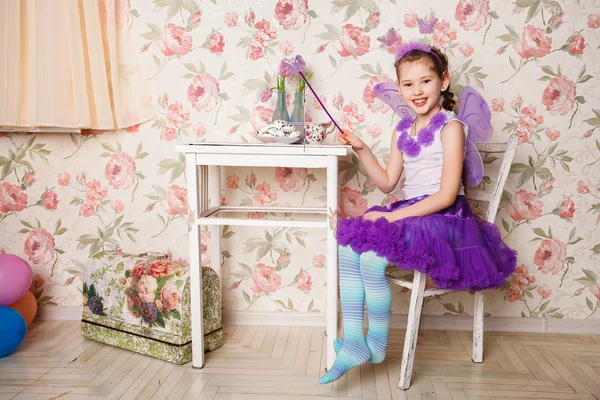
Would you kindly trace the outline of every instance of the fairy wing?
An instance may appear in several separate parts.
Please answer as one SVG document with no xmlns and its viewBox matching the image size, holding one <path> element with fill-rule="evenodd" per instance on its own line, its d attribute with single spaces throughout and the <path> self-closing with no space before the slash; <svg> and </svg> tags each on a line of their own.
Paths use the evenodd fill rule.
<svg viewBox="0 0 600 400">
<path fill-rule="evenodd" d="M 468 127 L 468 132 L 463 172 L 463 181 L 469 186 L 473 187 L 478 185 L 481 181 L 483 177 L 483 162 L 479 153 L 474 144 L 488 141 L 492 137 L 493 129 L 491 123 L 491 112 L 487 103 L 479 93 L 473 87 L 465 86 L 461 96 L 459 112 L 457 118 L 465 123 Z"/>
<path fill-rule="evenodd" d="M 391 107 L 393 111 L 397 113 L 401 118 L 408 116 L 413 117 L 417 114 L 409 107 L 406 104 L 402 99 L 398 92 L 396 85 L 392 82 L 384 82 L 374 86 L 373 90 L 377 97 L 382 101 Z"/>
</svg>

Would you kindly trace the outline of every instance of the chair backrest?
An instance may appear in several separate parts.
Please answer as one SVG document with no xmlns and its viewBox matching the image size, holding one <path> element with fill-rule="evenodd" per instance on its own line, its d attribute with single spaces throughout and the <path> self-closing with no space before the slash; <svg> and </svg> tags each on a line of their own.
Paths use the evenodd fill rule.
<svg viewBox="0 0 600 400">
<path fill-rule="evenodd" d="M 488 207 L 485 220 L 494 223 L 504 188 L 516 151 L 518 143 L 518 137 L 513 134 L 506 143 L 478 143 L 476 146 L 480 153 L 490 153 L 494 154 L 503 153 L 501 164 L 497 178 L 495 182 L 487 187 L 483 190 L 468 190 L 465 197 L 469 200 L 488 203 Z"/>
</svg>

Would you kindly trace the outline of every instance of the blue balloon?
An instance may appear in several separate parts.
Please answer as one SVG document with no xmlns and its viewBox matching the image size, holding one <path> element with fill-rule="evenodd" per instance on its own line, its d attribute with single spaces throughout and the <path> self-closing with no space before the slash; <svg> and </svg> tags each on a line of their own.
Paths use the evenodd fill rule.
<svg viewBox="0 0 600 400">
<path fill-rule="evenodd" d="M 27 327 L 24 318 L 15 310 L 5 306 L 0 306 L 0 357 L 4 357 L 12 353 L 23 341 L 27 332 Z"/>
</svg>

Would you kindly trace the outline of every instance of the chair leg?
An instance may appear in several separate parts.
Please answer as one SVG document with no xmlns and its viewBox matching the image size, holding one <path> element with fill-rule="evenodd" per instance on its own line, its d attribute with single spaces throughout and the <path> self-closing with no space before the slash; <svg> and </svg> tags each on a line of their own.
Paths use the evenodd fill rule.
<svg viewBox="0 0 600 400">
<path fill-rule="evenodd" d="M 484 299 L 484 295 L 482 291 L 480 291 L 475 293 L 474 325 L 473 328 L 473 342 L 472 361 L 480 364 L 483 360 L 483 339 Z"/>
<path fill-rule="evenodd" d="M 408 319 L 403 351 L 399 383 L 399 388 L 406 391 L 410 386 L 411 377 L 416 347 L 423 301 L 426 280 L 426 276 L 415 270 L 409 310 Z"/>
</svg>

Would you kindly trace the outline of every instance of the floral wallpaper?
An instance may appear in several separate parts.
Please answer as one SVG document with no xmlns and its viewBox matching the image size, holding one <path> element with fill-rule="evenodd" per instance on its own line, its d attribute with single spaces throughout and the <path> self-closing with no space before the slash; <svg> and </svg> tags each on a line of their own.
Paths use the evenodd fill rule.
<svg viewBox="0 0 600 400">
<path fill-rule="evenodd" d="M 302 53 L 318 93 L 343 127 L 355 131 L 368 143 L 382 163 L 387 162 L 391 132 L 398 118 L 373 94 L 374 84 L 395 79 L 392 54 L 402 41 L 419 38 L 443 49 L 450 57 L 453 91 L 458 95 L 464 85 L 472 85 L 485 95 L 493 111 L 494 141 L 518 134 L 519 147 L 503 197 L 497 222 L 506 241 L 519 252 L 519 268 L 502 289 L 486 292 L 486 311 L 492 315 L 583 319 L 600 318 L 600 104 L 598 100 L 600 65 L 596 57 L 600 43 L 600 4 L 582 0 L 517 0 L 513 2 L 482 0 L 419 1 L 379 0 L 280 0 L 268 2 L 229 2 L 218 0 L 122 0 L 139 60 L 158 115 L 154 121 L 119 132 L 86 131 L 81 134 L 0 134 L 0 251 L 25 257 L 35 271 L 31 289 L 41 304 L 78 305 L 82 303 L 82 271 L 88 258 L 100 251 L 118 247 L 127 252 L 171 251 L 175 257 L 188 258 L 187 233 L 191 217 L 188 207 L 183 157 L 174 151 L 175 143 L 208 141 L 252 142 L 258 129 L 271 119 L 274 108 L 275 71 L 281 58 Z M 224 274 L 224 307 L 231 310 L 320 312 L 325 309 L 326 259 L 322 232 L 303 229 L 245 229 L 224 226 L 221 233 L 222 253 L 221 263 Z M 226 169 L 221 203 L 247 205 L 323 205 L 325 200 L 324 174 L 316 169 Z M 393 203 L 401 192 L 384 195 L 375 189 L 356 156 L 340 164 L 340 217 L 359 215 L 371 205 Z M 472 311 L 472 294 L 456 293 L 427 301 L 425 313 L 463 315 Z M 307 97 L 308 119 L 327 121 L 315 99 Z M 409 297 L 394 287 L 394 313 L 406 312 Z M 213 237 L 202 231 L 202 248 L 208 265 Z M 293 82 L 288 82 L 288 106 L 292 107 Z M 262 213 L 250 213 L 248 218 L 264 218 Z"/>
</svg>

